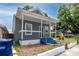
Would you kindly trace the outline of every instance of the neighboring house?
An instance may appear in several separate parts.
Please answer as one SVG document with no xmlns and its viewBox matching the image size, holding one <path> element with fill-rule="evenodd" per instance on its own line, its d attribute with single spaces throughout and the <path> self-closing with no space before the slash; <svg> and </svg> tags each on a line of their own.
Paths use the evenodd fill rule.
<svg viewBox="0 0 79 59">
<path fill-rule="evenodd" d="M 5 26 L 1 24 L 0 25 L 0 38 L 4 38 L 2 39 L 8 38 L 8 31 L 6 27 L 7 26 Z"/>
<path fill-rule="evenodd" d="M 52 35 L 53 31 L 52 33 L 51 28 L 55 26 L 56 20 L 45 16 L 44 11 L 43 13 L 40 9 L 36 8 L 38 9 L 24 10 L 20 8 L 16 11 L 18 12 L 14 15 L 13 20 L 13 26 L 14 40 L 16 41 L 20 40 L 20 44 L 21 43 L 24 45 L 35 44 L 40 43 L 40 38 L 49 37 L 53 38 L 52 37 Z"/>
<path fill-rule="evenodd" d="M 9 33 L 8 36 L 9 39 L 13 39 L 13 33 Z"/>
<path fill-rule="evenodd" d="M 64 37 L 75 37 L 75 35 L 70 31 L 72 30 L 68 30 L 60 29 L 58 30 L 57 31 L 57 35 L 59 32 L 63 33 Z"/>
<path fill-rule="evenodd" d="M 67 30 L 63 33 L 65 37 L 75 37 L 75 35 L 70 31 L 72 30 Z"/>
</svg>

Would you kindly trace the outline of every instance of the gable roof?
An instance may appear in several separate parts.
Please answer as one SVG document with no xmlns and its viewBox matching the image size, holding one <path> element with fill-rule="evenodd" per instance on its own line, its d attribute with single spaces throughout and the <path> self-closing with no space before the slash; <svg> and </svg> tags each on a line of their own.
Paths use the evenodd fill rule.
<svg viewBox="0 0 79 59">
<path fill-rule="evenodd" d="M 37 8 L 31 8 L 33 9 L 29 9 L 28 11 L 38 14 L 43 15 L 41 16 L 45 16 L 45 11 L 44 13 L 41 9 Z"/>
</svg>

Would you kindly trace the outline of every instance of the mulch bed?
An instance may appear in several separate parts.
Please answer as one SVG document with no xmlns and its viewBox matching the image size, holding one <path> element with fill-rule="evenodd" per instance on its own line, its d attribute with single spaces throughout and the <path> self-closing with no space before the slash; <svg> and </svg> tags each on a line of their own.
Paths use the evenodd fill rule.
<svg viewBox="0 0 79 59">
<path fill-rule="evenodd" d="M 50 50 L 59 46 L 60 45 L 48 45 L 36 44 L 38 45 L 34 45 L 24 46 L 16 47 L 16 49 L 17 47 L 19 52 L 16 53 L 20 56 L 31 56 L 36 55 L 43 52 Z"/>
</svg>

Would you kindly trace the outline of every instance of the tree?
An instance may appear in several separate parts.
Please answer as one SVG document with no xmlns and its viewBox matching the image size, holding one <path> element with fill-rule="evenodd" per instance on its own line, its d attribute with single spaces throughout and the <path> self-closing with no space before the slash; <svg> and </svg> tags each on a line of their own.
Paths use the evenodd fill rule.
<svg viewBox="0 0 79 59">
<path fill-rule="evenodd" d="M 33 6 L 24 6 L 23 8 L 24 10 L 28 10 L 33 8 Z"/>
<path fill-rule="evenodd" d="M 48 14 L 46 13 L 44 13 L 47 18 L 48 16 Z"/>
<path fill-rule="evenodd" d="M 79 33 L 79 4 L 66 4 L 68 5 L 64 5 L 60 6 L 58 13 L 59 11 L 58 16 L 59 20 L 60 19 L 58 23 L 57 24 L 57 29 L 60 29 L 61 28 L 65 30 L 69 30 L 73 31 L 71 32 L 75 34 Z"/>
<path fill-rule="evenodd" d="M 68 13 L 70 13 L 69 10 L 66 5 L 64 5 L 60 7 L 59 10 L 58 18 L 60 19 L 58 23 L 57 24 L 58 28 L 59 26 L 58 30 L 59 28 L 62 29 L 67 30 L 68 29 L 69 21 L 68 23 L 70 14 Z"/>
<path fill-rule="evenodd" d="M 72 17 L 72 23 L 74 24 L 71 24 L 73 29 L 75 30 L 73 32 L 75 33 L 79 33 L 79 4 L 71 4 L 73 5 L 70 4 L 71 11 L 72 15 L 71 13 Z"/>
</svg>

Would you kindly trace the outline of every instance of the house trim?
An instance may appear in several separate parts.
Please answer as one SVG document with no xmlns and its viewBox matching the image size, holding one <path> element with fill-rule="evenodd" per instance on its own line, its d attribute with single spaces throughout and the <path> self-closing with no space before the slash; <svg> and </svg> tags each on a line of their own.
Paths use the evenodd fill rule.
<svg viewBox="0 0 79 59">
<path fill-rule="evenodd" d="M 25 23 L 25 31 L 26 29 L 25 34 L 26 35 L 32 35 L 32 24 L 28 23 Z M 31 30 L 27 30 L 26 26 L 28 25 L 31 26 Z M 27 32 L 31 32 L 29 34 Z"/>
<path fill-rule="evenodd" d="M 15 15 L 13 15 L 13 28 L 12 26 L 13 30 L 12 30 L 14 33 L 15 29 Z"/>
<path fill-rule="evenodd" d="M 32 40 L 21 40 L 19 41 L 21 45 L 29 45 L 36 44 L 40 44 L 40 40 L 38 39 L 34 39 Z"/>
<path fill-rule="evenodd" d="M 23 22 L 24 22 L 23 18 L 23 14 L 21 15 L 22 19 L 22 23 L 21 30 L 23 30 Z M 21 40 L 23 40 L 23 32 L 21 32 Z"/>
<path fill-rule="evenodd" d="M 42 31 L 38 31 L 32 30 L 33 31 L 27 30 L 21 30 L 18 32 L 40 32 Z"/>
</svg>

